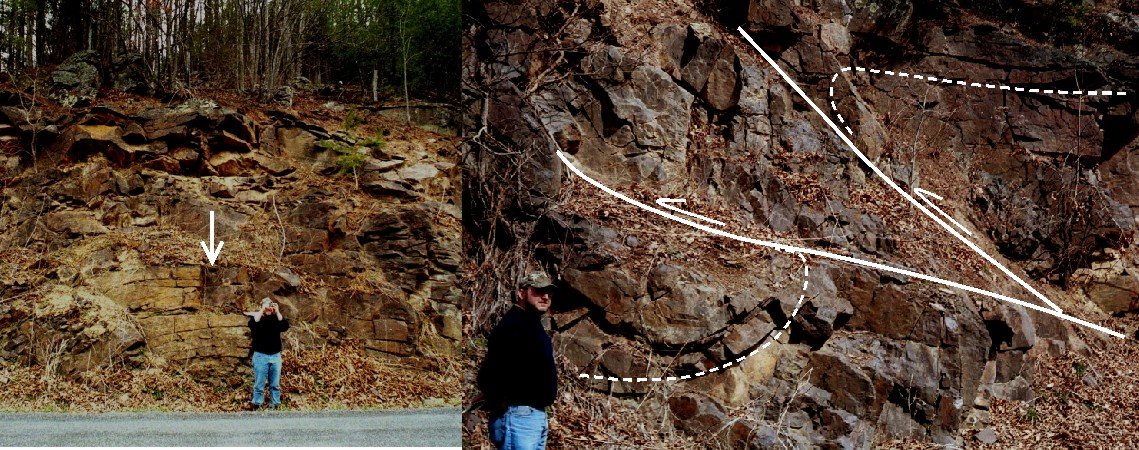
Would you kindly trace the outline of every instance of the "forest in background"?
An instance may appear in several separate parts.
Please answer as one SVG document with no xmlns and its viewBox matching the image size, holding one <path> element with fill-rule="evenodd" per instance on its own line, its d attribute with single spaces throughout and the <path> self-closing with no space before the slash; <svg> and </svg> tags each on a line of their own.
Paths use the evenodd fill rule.
<svg viewBox="0 0 1139 450">
<path fill-rule="evenodd" d="M 461 17 L 459 2 L 452 0 L 150 0 L 0 0 L 0 76 L 9 77 L 21 75 L 27 69 L 60 63 L 78 51 L 94 51 L 104 72 L 126 60 L 143 69 L 152 93 L 176 93 L 195 88 L 223 88 L 266 97 L 278 86 L 293 85 L 302 76 L 315 86 L 358 87 L 361 101 L 377 101 L 393 97 L 454 101 L 458 97 Z"/>
</svg>

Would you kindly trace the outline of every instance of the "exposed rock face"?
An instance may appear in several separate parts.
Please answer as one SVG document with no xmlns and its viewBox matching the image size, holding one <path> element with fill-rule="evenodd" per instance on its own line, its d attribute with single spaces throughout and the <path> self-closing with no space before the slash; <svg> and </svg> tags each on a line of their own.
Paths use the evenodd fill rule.
<svg viewBox="0 0 1139 450">
<path fill-rule="evenodd" d="M 583 7 L 571 19 L 588 21 L 597 40 L 561 36 L 530 13 L 505 14 L 506 5 L 485 6 L 490 22 L 473 28 L 468 38 L 512 53 L 476 52 L 465 61 L 468 79 L 487 93 L 470 108 L 488 138 L 472 144 L 468 190 L 502 196 L 498 203 L 469 196 L 468 238 L 490 247 L 533 250 L 536 262 L 558 272 L 568 292 L 563 302 L 554 302 L 553 338 L 567 361 L 563 373 L 593 375 L 562 381 L 668 405 L 676 426 L 694 435 L 715 434 L 731 448 L 775 446 L 775 430 L 731 420 L 726 409 L 764 400 L 790 405 L 787 417 L 768 413 L 762 420 L 795 422 L 777 435 L 802 447 L 870 448 L 876 436 L 907 437 L 960 446 L 957 430 L 987 413 L 988 398 L 1031 399 L 1032 362 L 1038 353 L 1070 349 L 1068 324 L 1018 306 L 879 271 L 810 259 L 808 277 L 795 257 L 761 251 L 757 255 L 673 222 L 655 220 L 576 178 L 559 184 L 550 155 L 559 150 L 590 177 L 646 205 L 661 197 L 685 197 L 690 207 L 729 223 L 725 229 L 794 240 L 813 247 L 906 268 L 987 289 L 1004 278 L 939 228 L 908 228 L 928 221 L 890 191 L 777 75 L 733 31 L 741 24 L 848 134 L 867 157 L 906 192 L 921 187 L 942 193 L 941 208 L 973 232 L 970 239 L 1050 297 L 1056 284 L 1088 283 L 1083 289 L 1109 312 L 1136 309 L 1135 264 L 1103 250 L 1130 243 L 1138 205 L 1130 156 L 1138 146 L 1134 108 L 1120 96 L 1014 95 L 998 88 L 959 89 L 860 71 L 842 72 L 852 65 L 1030 88 L 1130 91 L 1139 85 L 1133 71 L 1104 71 L 1103 67 L 1123 68 L 1121 49 L 1104 48 L 1093 58 L 1035 43 L 1010 30 L 913 2 L 875 2 L 856 9 L 842 2 L 824 2 L 809 12 L 793 1 L 709 2 L 702 7 L 718 23 L 679 23 L 655 16 L 648 31 L 635 11 L 612 12 L 607 4 Z M 575 57 L 518 60 L 516 54 L 553 55 L 558 48 L 577 45 Z M 666 398 L 652 389 L 653 378 L 691 376 L 672 385 Z M 575 75 L 544 86 L 537 76 L 550 69 Z M 549 5 L 545 14 L 563 18 L 571 13 Z M 1111 259 L 1120 267 L 1083 273 Z M 517 263 L 486 259 L 490 266 Z M 520 22 L 539 31 L 519 31 Z"/>
<path fill-rule="evenodd" d="M 0 223 L 7 232 L 0 240 L 0 248 L 17 256 L 5 270 L 0 293 L 6 300 L 0 316 L 0 347 L 3 358 L 45 364 L 67 373 L 138 359 L 144 352 L 153 364 L 170 363 L 207 377 L 247 368 L 249 345 L 246 311 L 265 295 L 278 299 L 294 327 L 287 335 L 287 348 L 357 339 L 378 356 L 423 358 L 454 355 L 461 337 L 456 271 L 459 265 L 458 210 L 452 194 L 458 180 L 450 142 L 389 142 L 383 149 L 359 146 L 351 135 L 331 132 L 284 112 L 261 124 L 232 109 L 201 101 L 129 114 L 107 105 L 77 111 L 60 122 L 48 122 L 33 110 L 31 130 L 58 129 L 55 135 L 36 134 L 40 153 L 20 152 L 0 198 Z M 333 178 L 340 154 L 315 144 L 321 140 L 352 147 L 368 154 L 359 175 L 360 186 Z M 217 240 L 226 242 L 216 265 L 208 265 L 197 241 L 208 239 L 211 210 Z M 390 189 L 374 188 L 380 182 L 392 183 Z M 7 127 L 21 125 L 1 117 Z M 21 144 L 29 133 L 16 134 Z"/>
<path fill-rule="evenodd" d="M 50 290 L 33 306 L 23 302 L 6 302 L 0 309 L 0 335 L 5 339 L 2 354 L 5 358 L 27 357 L 36 363 L 65 374 L 73 374 L 98 366 L 123 363 L 125 359 L 136 357 L 142 352 L 146 343 L 144 331 L 124 306 L 91 289 L 57 286 Z"/>
<path fill-rule="evenodd" d="M 93 51 L 89 50 L 75 53 L 62 62 L 51 75 L 52 88 L 55 92 L 55 96 L 63 103 L 70 105 L 83 106 L 93 100 L 102 84 L 102 79 L 99 66 L 99 56 Z"/>
</svg>

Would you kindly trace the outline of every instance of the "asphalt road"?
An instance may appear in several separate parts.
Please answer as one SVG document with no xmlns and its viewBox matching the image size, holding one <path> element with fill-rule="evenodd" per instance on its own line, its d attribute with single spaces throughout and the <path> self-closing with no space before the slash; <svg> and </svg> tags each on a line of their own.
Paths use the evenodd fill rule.
<svg viewBox="0 0 1139 450">
<path fill-rule="evenodd" d="M 393 411 L 272 412 L 210 413 L 174 413 L 158 412 L 83 414 L 61 413 L 0 413 L 0 446 L 403 446 L 440 446 L 461 447 L 461 412 L 459 407 Z"/>
</svg>

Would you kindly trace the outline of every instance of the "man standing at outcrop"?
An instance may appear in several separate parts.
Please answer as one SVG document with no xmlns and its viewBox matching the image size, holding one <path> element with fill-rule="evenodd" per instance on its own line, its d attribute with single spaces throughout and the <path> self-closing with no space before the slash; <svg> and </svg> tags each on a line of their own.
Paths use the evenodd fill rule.
<svg viewBox="0 0 1139 450">
<path fill-rule="evenodd" d="M 549 276 L 541 272 L 533 272 L 520 279 L 517 304 L 501 319 L 489 338 L 487 354 L 478 376 L 478 384 L 487 401 L 490 412 L 490 440 L 499 449 L 544 449 L 548 430 L 546 408 L 555 401 L 557 393 L 557 372 L 553 356 L 552 342 L 541 323 L 541 316 L 550 308 L 554 285 Z"/>
<path fill-rule="evenodd" d="M 250 316 L 248 325 L 251 330 L 253 355 L 254 379 L 252 406 L 255 409 L 262 407 L 264 399 L 264 384 L 268 382 L 270 394 L 269 408 L 275 408 L 281 403 L 279 384 L 282 360 L 280 353 L 282 348 L 281 333 L 289 330 L 289 322 L 282 315 L 278 304 L 267 298 L 263 298 L 260 311 L 244 313 Z"/>
</svg>

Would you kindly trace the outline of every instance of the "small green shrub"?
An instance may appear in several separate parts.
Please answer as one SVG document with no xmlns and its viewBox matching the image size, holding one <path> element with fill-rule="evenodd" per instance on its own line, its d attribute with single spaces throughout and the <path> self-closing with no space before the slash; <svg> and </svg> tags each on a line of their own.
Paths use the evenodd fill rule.
<svg viewBox="0 0 1139 450">
<path fill-rule="evenodd" d="M 1024 418 L 1027 422 L 1034 423 L 1039 420 L 1039 415 L 1036 409 L 1030 406 L 1025 413 Z"/>
<path fill-rule="evenodd" d="M 370 148 L 374 150 L 378 150 L 382 149 L 385 144 L 385 141 L 382 135 L 382 132 L 378 131 L 377 132 L 376 136 L 372 137 L 366 138 L 362 141 L 362 145 L 366 147 Z"/>
<path fill-rule="evenodd" d="M 355 173 L 355 171 L 361 167 L 366 160 L 366 155 L 352 151 L 348 152 L 350 153 L 342 154 L 337 160 L 338 169 L 337 176 L 351 173 Z"/>
<path fill-rule="evenodd" d="M 355 107 L 351 107 L 345 117 L 343 124 L 344 130 L 349 131 L 353 130 L 360 125 L 364 123 L 363 117 L 357 114 Z"/>
<path fill-rule="evenodd" d="M 333 140 L 324 140 L 319 142 L 315 145 L 324 149 L 333 151 L 339 155 L 336 159 L 336 163 L 339 169 L 334 176 L 340 176 L 353 173 L 362 166 L 367 159 L 367 155 L 356 151 L 353 147 Z"/>
<path fill-rule="evenodd" d="M 1072 366 L 1077 375 L 1082 378 L 1086 375 L 1087 371 L 1087 367 L 1083 364 L 1079 362 L 1072 362 Z"/>
</svg>

